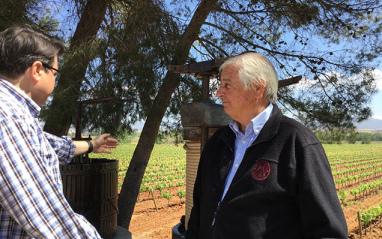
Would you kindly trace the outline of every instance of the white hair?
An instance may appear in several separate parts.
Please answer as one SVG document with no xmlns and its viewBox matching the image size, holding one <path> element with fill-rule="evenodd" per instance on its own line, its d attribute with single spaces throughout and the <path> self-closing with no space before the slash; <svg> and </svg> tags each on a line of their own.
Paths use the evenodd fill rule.
<svg viewBox="0 0 382 239">
<path fill-rule="evenodd" d="M 220 72 L 228 65 L 233 64 L 239 68 L 238 74 L 243 86 L 246 91 L 252 86 L 256 86 L 263 85 L 265 89 L 264 94 L 269 102 L 273 103 L 277 100 L 278 80 L 278 76 L 274 67 L 270 61 L 262 54 L 252 52 L 248 52 L 243 54 L 232 57 L 227 60 L 220 66 L 219 70 Z"/>
</svg>

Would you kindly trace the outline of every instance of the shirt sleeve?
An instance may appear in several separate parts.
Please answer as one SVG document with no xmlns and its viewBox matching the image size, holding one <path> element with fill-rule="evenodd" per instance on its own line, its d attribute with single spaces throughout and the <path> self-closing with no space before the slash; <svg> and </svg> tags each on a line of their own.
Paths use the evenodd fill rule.
<svg viewBox="0 0 382 239">
<path fill-rule="evenodd" d="M 66 136 L 58 137 L 52 134 L 45 132 L 44 133 L 46 138 L 56 153 L 57 156 L 61 164 L 66 164 L 70 163 L 74 156 L 74 152 L 76 147 L 73 141 L 73 140 Z"/>
<path fill-rule="evenodd" d="M 9 121 L 4 120 L 0 122 L 0 205 L 14 221 L 15 220 L 31 237 L 38 238 L 101 238 L 95 228 L 82 216 L 75 213 L 71 208 L 64 196 L 61 189 L 61 185 L 54 173 L 55 164 L 58 164 L 56 157 L 46 140 L 42 131 L 35 128 L 22 120 L 13 118 Z"/>
</svg>

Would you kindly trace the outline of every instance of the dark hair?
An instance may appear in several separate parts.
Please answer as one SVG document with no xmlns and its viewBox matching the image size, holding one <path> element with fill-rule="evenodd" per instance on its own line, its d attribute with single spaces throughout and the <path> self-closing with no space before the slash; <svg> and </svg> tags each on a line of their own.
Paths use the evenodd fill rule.
<svg viewBox="0 0 382 239">
<path fill-rule="evenodd" d="M 16 25 L 9 28 L 0 33 L 0 74 L 14 80 L 21 75 L 36 61 L 40 61 L 47 65 L 52 66 L 54 61 L 54 57 L 62 54 L 64 50 L 64 44 L 60 39 L 48 35 L 33 29 L 32 27 Z"/>
</svg>

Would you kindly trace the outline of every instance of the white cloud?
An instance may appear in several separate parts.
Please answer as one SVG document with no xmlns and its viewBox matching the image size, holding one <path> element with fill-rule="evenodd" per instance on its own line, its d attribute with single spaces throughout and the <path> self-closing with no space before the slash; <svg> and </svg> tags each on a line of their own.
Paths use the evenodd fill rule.
<svg viewBox="0 0 382 239">
<path fill-rule="evenodd" d="M 378 90 L 382 90 L 382 71 L 378 69 L 376 69 L 374 71 L 373 70 L 374 76 L 376 80 L 376 85 Z"/>
<path fill-rule="evenodd" d="M 382 120 L 382 113 L 381 112 L 375 113 L 373 112 L 372 118 Z"/>
<path fill-rule="evenodd" d="M 325 89 L 332 89 L 333 87 L 333 85 L 327 83 L 327 78 L 334 76 L 335 77 L 338 79 L 338 83 L 343 83 L 346 81 L 338 72 L 332 71 L 319 76 L 320 80 L 321 78 L 321 83 L 317 80 L 309 79 L 305 77 L 304 77 L 295 85 L 297 89 L 301 89 L 303 90 L 309 88 L 314 85 L 318 84 L 321 84 L 327 88 Z M 315 89 L 318 90 L 322 90 L 319 88 Z"/>
<path fill-rule="evenodd" d="M 315 84 L 315 82 L 305 77 L 303 77 L 295 86 L 299 89 L 305 89 L 310 87 L 311 85 Z"/>
<path fill-rule="evenodd" d="M 297 88 L 302 89 L 308 88 L 312 85 L 318 83 L 318 81 L 305 78 L 304 78 L 300 80 L 300 81 L 296 86 Z M 377 90 L 382 90 L 382 70 L 376 69 L 373 72 L 375 80 L 376 80 L 376 86 Z M 325 77 L 336 76 L 338 79 L 338 83 L 345 83 L 348 79 L 345 77 L 341 77 L 341 75 L 337 72 L 332 71 L 332 72 L 325 73 L 325 75 L 321 75 L 320 78 L 322 79 Z M 353 81 L 356 81 L 361 75 L 360 73 L 359 75 L 355 75 L 349 78 Z"/>
</svg>

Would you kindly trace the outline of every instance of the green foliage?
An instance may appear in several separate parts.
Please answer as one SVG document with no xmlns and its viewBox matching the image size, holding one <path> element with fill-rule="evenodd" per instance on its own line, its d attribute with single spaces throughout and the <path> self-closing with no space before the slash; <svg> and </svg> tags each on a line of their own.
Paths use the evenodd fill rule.
<svg viewBox="0 0 382 239">
<path fill-rule="evenodd" d="M 347 139 L 350 144 L 355 144 L 357 140 L 358 136 L 359 138 L 359 133 L 354 129 L 356 128 L 352 128 L 351 131 L 350 129 L 347 135 Z"/>
<path fill-rule="evenodd" d="M 181 189 L 180 187 L 178 190 L 177 196 L 181 199 L 184 197 L 185 197 L 186 193 L 186 191 Z"/>
<path fill-rule="evenodd" d="M 356 200 L 375 193 L 380 193 L 380 189 L 382 186 L 381 174 L 382 176 L 382 164 L 381 160 L 382 156 L 382 144 L 345 144 L 341 145 L 325 144 L 323 146 L 328 157 L 335 184 L 338 189 L 338 195 L 339 199 L 343 205 L 347 205 Z M 351 195 L 350 199 L 347 195 Z"/>
<path fill-rule="evenodd" d="M 113 3 L 113 15 L 110 19 L 109 25 L 104 29 L 105 41 L 99 45 L 100 54 L 92 63 L 88 73 L 89 84 L 83 89 L 86 96 L 92 98 L 97 98 L 111 96 L 129 101 L 124 104 L 116 104 L 101 106 L 92 105 L 94 109 L 84 123 L 95 127 L 100 127 L 109 132 L 114 132 L 118 134 L 131 127 L 129 126 L 139 120 L 145 120 L 152 105 L 154 98 L 158 91 L 165 73 L 165 69 L 170 62 L 174 54 L 174 45 L 179 37 L 178 29 L 175 23 L 158 2 L 143 0 L 128 5 L 117 2 Z M 161 141 L 160 136 L 157 142 Z"/>
<path fill-rule="evenodd" d="M 59 22 L 52 13 L 50 8 L 45 8 L 41 6 L 41 0 L 1 0 L 0 17 L 0 32 L 11 26 L 15 24 L 26 24 L 39 29 L 47 33 L 54 34 L 59 28 Z"/>
<path fill-rule="evenodd" d="M 362 144 L 370 144 L 371 142 L 371 138 L 370 134 L 365 134 L 362 139 Z"/>
<path fill-rule="evenodd" d="M 324 144 L 323 146 L 328 157 L 336 185 L 342 185 L 348 182 L 354 182 L 371 178 L 374 175 L 382 173 L 382 144 L 343 144 L 339 145 L 335 144 Z M 163 144 L 159 145 L 155 145 L 154 149 L 142 180 L 141 188 L 140 192 L 146 192 L 152 189 L 162 191 L 166 190 L 170 191 L 174 187 L 179 187 L 178 194 L 185 184 L 186 156 L 185 151 L 182 146 L 176 146 L 168 144 Z M 99 157 L 119 160 L 119 174 L 120 180 L 123 180 L 136 146 L 135 144 L 121 144 L 116 149 L 112 149 L 113 154 L 90 154 L 90 158 Z M 343 203 L 347 200 L 350 192 L 341 187 L 338 196 Z M 373 187 L 369 186 L 369 189 Z"/>
<path fill-rule="evenodd" d="M 184 198 L 186 194 L 186 191 L 180 188 L 179 187 L 177 194 L 178 198 L 179 196 L 180 202 L 181 204 L 182 202 L 182 198 Z"/>
<path fill-rule="evenodd" d="M 155 143 L 158 144 L 164 143 L 163 142 L 165 137 L 165 133 L 160 130 L 159 129 L 158 133 Z"/>
<path fill-rule="evenodd" d="M 367 183 L 361 183 L 358 187 L 350 189 L 350 194 L 355 196 L 356 195 L 360 194 L 369 190 L 373 190 L 379 188 L 382 184 L 382 180 L 376 180 L 378 181 L 374 181 Z"/>
<path fill-rule="evenodd" d="M 168 192 L 170 191 L 163 191 L 160 196 L 160 197 L 165 198 L 168 200 L 168 207 L 170 204 L 170 199 L 174 196 L 170 193 Z"/>
<path fill-rule="evenodd" d="M 136 132 L 135 132 L 126 131 L 118 135 L 118 142 L 121 144 L 128 144 L 132 143 L 132 141 L 137 139 L 138 138 L 139 138 L 140 133 Z"/>
<path fill-rule="evenodd" d="M 314 132 L 319 141 L 324 144 L 331 144 L 336 143 L 341 145 L 342 141 L 347 141 L 351 144 L 355 144 L 357 141 L 361 141 L 362 144 L 369 144 L 373 141 L 382 141 L 382 134 L 380 133 L 365 133 L 361 132 L 361 133 L 358 132 L 353 128 L 349 130 L 342 130 L 336 129 L 332 130 L 328 130 L 322 131 L 324 130 L 316 131 Z"/>
<path fill-rule="evenodd" d="M 345 201 L 348 196 L 346 191 L 344 189 L 340 189 L 339 192 L 338 197 L 342 204 L 345 205 L 346 205 L 346 202 Z"/>
<path fill-rule="evenodd" d="M 370 140 L 371 141 L 382 141 L 382 133 L 368 133 L 362 132 L 358 134 L 360 135 L 359 136 L 357 140 L 359 141 L 363 141 L 365 139 L 366 141 Z"/>
<path fill-rule="evenodd" d="M 365 227 L 367 227 L 373 219 L 379 218 L 382 214 L 382 203 L 381 201 L 380 205 L 371 207 L 365 210 L 361 210 L 360 213 L 360 219 L 364 226 Z"/>
<path fill-rule="evenodd" d="M 158 144 L 172 144 L 176 145 L 183 144 L 184 142 L 183 137 L 183 133 L 181 128 L 176 128 L 177 126 L 170 126 L 166 127 L 169 130 L 159 130 L 158 133 L 155 143 Z"/>
<path fill-rule="evenodd" d="M 338 73 L 333 73 L 332 77 L 325 74 L 316 77 L 316 81 L 310 81 L 302 88 L 290 87 L 295 89 L 294 93 L 289 93 L 288 90 L 282 90 L 283 94 L 280 93 L 280 99 L 284 100 L 294 108 L 300 108 L 300 111 L 296 112 L 296 116 L 301 120 L 309 127 L 315 129 L 324 129 L 329 130 L 333 133 L 338 130 L 352 130 L 354 127 L 354 122 L 360 122 L 371 116 L 371 111 L 369 107 L 370 96 L 376 92 L 374 75 L 372 73 L 372 69 L 366 69 L 357 73 L 357 77 Z M 354 104 L 358 101 L 359 108 Z M 334 142 L 336 142 L 338 137 L 334 137 Z"/>
<path fill-rule="evenodd" d="M 156 189 L 160 191 L 161 193 L 163 190 L 166 186 L 167 185 L 163 182 L 161 183 L 160 183 L 156 185 Z"/>
<path fill-rule="evenodd" d="M 172 144 L 161 144 L 155 146 L 149 162 L 146 169 L 144 177 L 143 176 L 140 192 L 148 191 L 150 188 L 161 192 L 166 189 L 171 188 L 175 186 L 180 187 L 185 184 L 185 180 L 186 158 L 185 151 L 182 146 L 176 146 Z M 112 154 L 90 154 L 89 158 L 100 158 L 117 159 L 119 162 L 119 177 L 123 180 L 136 146 L 135 144 L 121 144 L 115 149 L 111 149 Z"/>
</svg>

